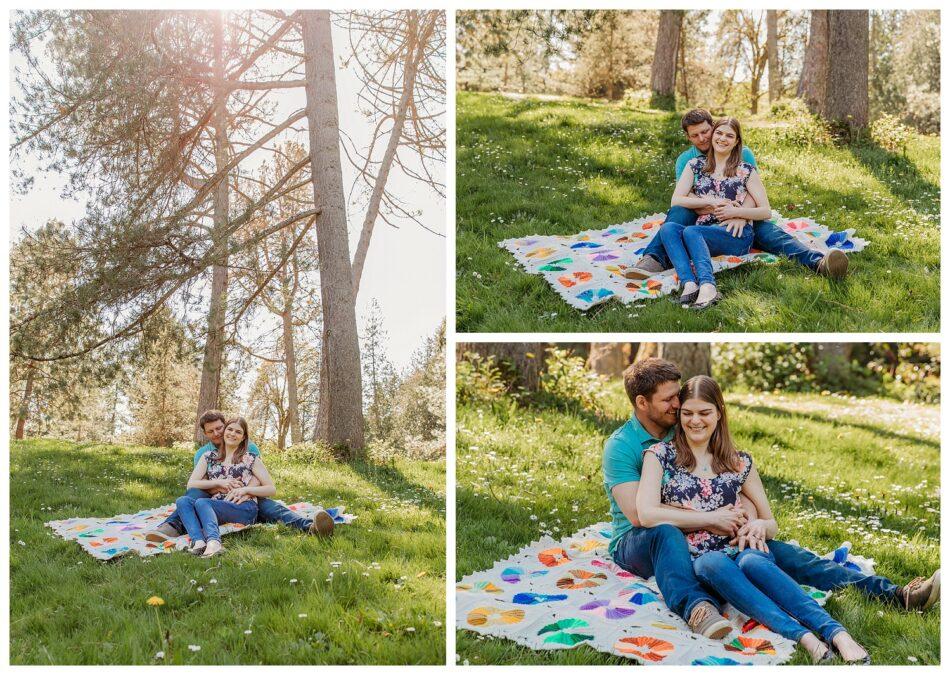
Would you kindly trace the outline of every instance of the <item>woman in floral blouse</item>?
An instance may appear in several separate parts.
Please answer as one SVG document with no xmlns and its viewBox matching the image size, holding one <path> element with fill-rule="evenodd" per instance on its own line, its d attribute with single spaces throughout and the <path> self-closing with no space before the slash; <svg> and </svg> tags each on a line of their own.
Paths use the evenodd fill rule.
<svg viewBox="0 0 950 675">
<path fill-rule="evenodd" d="M 697 577 L 741 611 L 775 632 L 802 645 L 816 662 L 828 661 L 836 650 L 846 662 L 870 662 L 867 652 L 853 640 L 842 625 L 834 619 L 791 578 L 776 565 L 766 542 L 776 536 L 778 526 L 771 512 L 764 488 L 750 455 L 735 448 L 729 432 L 724 401 L 719 385 L 709 376 L 696 376 L 687 381 L 680 391 L 679 419 L 672 441 L 657 444 L 644 451 L 643 466 L 637 497 L 637 508 L 642 526 L 651 527 L 665 523 L 680 526 L 679 515 L 685 509 L 723 515 L 718 527 L 687 532 L 686 536 Z M 735 511 L 743 509 L 738 501 L 741 493 L 756 509 L 758 517 L 734 529 Z"/>
<path fill-rule="evenodd" d="M 249 525 L 256 521 L 258 506 L 256 497 L 269 497 L 277 493 L 274 484 L 267 470 L 259 458 L 247 452 L 248 440 L 247 422 L 242 418 L 238 417 L 227 421 L 220 450 L 210 450 L 199 459 L 186 487 L 207 490 L 223 487 L 226 491 L 217 492 L 209 498 L 194 499 L 187 496 L 180 497 L 176 502 L 177 510 L 191 541 L 190 552 L 203 557 L 210 557 L 222 551 L 218 522 L 235 523 Z M 249 485 L 252 477 L 257 477 L 261 485 L 253 487 Z M 246 495 L 252 498 L 240 503 L 235 501 Z"/>
<path fill-rule="evenodd" d="M 696 224 L 687 227 L 675 222 L 664 223 L 659 234 L 665 250 L 675 269 L 681 285 L 680 304 L 696 309 L 704 309 L 720 301 L 712 269 L 712 257 L 720 255 L 742 256 L 749 252 L 753 239 L 752 221 L 771 218 L 771 208 L 758 171 L 749 163 L 742 161 L 742 138 L 739 122 L 733 118 L 724 118 L 714 124 L 710 148 L 707 155 L 690 160 L 675 187 L 671 205 L 694 209 L 714 205 L 715 211 L 697 219 Z"/>
</svg>

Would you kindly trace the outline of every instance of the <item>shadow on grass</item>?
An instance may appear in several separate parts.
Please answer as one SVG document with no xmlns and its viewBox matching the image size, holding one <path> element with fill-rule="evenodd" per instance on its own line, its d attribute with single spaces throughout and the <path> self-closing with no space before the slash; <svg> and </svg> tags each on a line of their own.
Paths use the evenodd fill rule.
<svg viewBox="0 0 950 675">
<path fill-rule="evenodd" d="M 834 426 L 847 426 L 863 430 L 882 438 L 923 445 L 930 449 L 939 451 L 940 445 L 939 441 L 909 435 L 883 429 L 872 425 L 845 419 L 841 420 L 835 420 L 824 417 L 816 413 L 802 412 L 790 412 L 780 408 L 758 405 L 751 405 L 733 401 L 729 406 L 748 412 L 786 419 L 801 418 L 822 424 Z M 782 441 L 781 437 L 776 435 L 777 440 Z"/>
<path fill-rule="evenodd" d="M 849 145 L 848 149 L 854 158 L 894 194 L 904 200 L 910 202 L 925 200 L 939 201 L 940 187 L 921 173 L 916 164 L 904 155 L 891 152 L 872 142 L 859 145 Z M 939 146 L 939 137 L 936 142 Z"/>
<path fill-rule="evenodd" d="M 421 506 L 435 513 L 445 512 L 445 499 L 430 488 L 408 479 L 396 466 L 367 462 L 354 462 L 347 465 L 357 474 L 390 496 L 402 499 L 418 499 Z"/>
</svg>

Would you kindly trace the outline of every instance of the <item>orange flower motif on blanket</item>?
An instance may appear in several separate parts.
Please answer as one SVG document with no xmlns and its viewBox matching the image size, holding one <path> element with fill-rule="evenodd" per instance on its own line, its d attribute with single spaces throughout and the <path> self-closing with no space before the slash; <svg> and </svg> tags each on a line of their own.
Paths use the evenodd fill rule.
<svg viewBox="0 0 950 675">
<path fill-rule="evenodd" d="M 567 575 L 557 580 L 556 585 L 560 590 L 572 590 L 596 587 L 602 585 L 606 582 L 607 578 L 606 574 L 598 572 L 597 573 L 582 569 L 568 570 Z"/>
<path fill-rule="evenodd" d="M 647 279 L 641 282 L 630 282 L 626 284 L 626 288 L 631 291 L 651 295 L 655 295 L 659 293 L 662 288 L 662 282 L 654 279 Z"/>
<path fill-rule="evenodd" d="M 569 563 L 570 559 L 564 549 L 560 548 L 550 548 L 538 553 L 538 560 L 547 567 L 554 567 Z"/>
<path fill-rule="evenodd" d="M 467 616 L 467 620 L 470 625 L 475 626 L 507 625 L 520 623 L 524 619 L 525 615 L 524 610 L 518 609 L 509 609 L 505 610 L 489 607 L 479 607 L 472 610 Z"/>
<path fill-rule="evenodd" d="M 642 229 L 644 230 L 648 230 L 663 224 L 664 220 L 660 218 L 660 220 L 649 221 L 643 224 Z"/>
<path fill-rule="evenodd" d="M 625 654 L 629 654 L 653 662 L 658 662 L 664 659 L 676 649 L 672 643 L 657 638 L 646 636 L 620 638 L 614 645 L 615 651 Z"/>
<path fill-rule="evenodd" d="M 572 274 L 558 277 L 558 282 L 563 286 L 569 288 L 579 283 L 583 283 L 591 280 L 593 276 L 590 272 L 575 272 Z"/>
<path fill-rule="evenodd" d="M 752 656 L 763 654 L 772 655 L 776 654 L 775 648 L 769 640 L 740 636 L 724 646 L 726 650 L 742 653 L 743 655 Z"/>
</svg>

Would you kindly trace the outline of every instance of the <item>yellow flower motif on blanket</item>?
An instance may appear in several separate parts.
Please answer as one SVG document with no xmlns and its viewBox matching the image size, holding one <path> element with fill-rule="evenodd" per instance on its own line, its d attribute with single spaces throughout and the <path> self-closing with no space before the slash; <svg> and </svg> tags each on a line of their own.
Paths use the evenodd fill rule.
<svg viewBox="0 0 950 675">
<path fill-rule="evenodd" d="M 521 609 L 517 609 L 501 610 L 497 608 L 485 607 L 479 607 L 472 610 L 468 615 L 467 620 L 470 625 L 475 626 L 486 626 L 504 624 L 514 624 L 519 623 L 525 618 L 525 612 Z"/>
<path fill-rule="evenodd" d="M 595 539 L 588 539 L 573 543 L 569 546 L 571 550 L 575 550 L 581 552 L 588 552 L 602 548 L 606 548 L 608 546 L 605 542 Z"/>
<path fill-rule="evenodd" d="M 555 253 L 555 249 L 547 247 L 540 247 L 542 248 L 535 249 L 526 253 L 525 257 L 529 258 L 533 258 L 542 259 L 549 257 L 554 253 Z"/>
</svg>

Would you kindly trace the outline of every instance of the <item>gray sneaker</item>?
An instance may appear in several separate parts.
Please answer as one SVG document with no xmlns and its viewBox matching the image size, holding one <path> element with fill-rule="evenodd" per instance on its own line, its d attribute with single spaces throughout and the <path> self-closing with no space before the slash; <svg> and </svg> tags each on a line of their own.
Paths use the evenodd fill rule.
<svg viewBox="0 0 950 675">
<path fill-rule="evenodd" d="M 154 530 L 145 533 L 144 537 L 147 541 L 155 543 L 160 543 L 172 538 L 176 538 L 182 535 L 176 529 L 168 523 L 164 523 Z"/>
<path fill-rule="evenodd" d="M 315 535 L 327 537 L 333 534 L 335 525 L 332 517 L 326 510 L 320 510 L 314 516 L 313 521 L 308 531 L 310 535 Z"/>
<path fill-rule="evenodd" d="M 664 271 L 663 267 L 656 259 L 649 255 L 644 255 L 635 266 L 628 268 L 624 272 L 624 276 L 629 279 L 646 279 Z"/>
<path fill-rule="evenodd" d="M 732 630 L 732 625 L 716 610 L 715 606 L 708 602 L 701 602 L 696 605 L 691 613 L 688 623 L 692 631 L 709 639 L 718 640 L 725 638 Z"/>
</svg>

